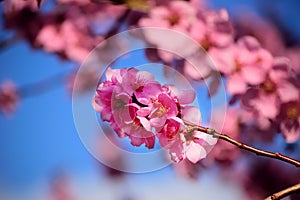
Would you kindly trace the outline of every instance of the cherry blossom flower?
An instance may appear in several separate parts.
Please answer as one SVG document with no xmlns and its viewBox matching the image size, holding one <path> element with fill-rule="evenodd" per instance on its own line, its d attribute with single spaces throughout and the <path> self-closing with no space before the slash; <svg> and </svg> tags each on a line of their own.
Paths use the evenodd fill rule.
<svg viewBox="0 0 300 200">
<path fill-rule="evenodd" d="M 197 20 L 191 27 L 190 32 L 189 30 L 189 35 L 201 45 L 205 50 L 209 50 L 210 47 L 225 47 L 229 45 L 233 42 L 233 30 L 227 11 L 223 9 L 218 13 L 214 11 L 206 12 L 202 12 L 200 17 Z"/>
<path fill-rule="evenodd" d="M 51 24 L 44 26 L 37 36 L 36 41 L 37 43 L 42 45 L 45 50 L 51 52 L 63 53 L 69 58 L 76 61 L 81 63 L 85 59 L 89 53 L 91 47 L 86 46 L 87 42 L 84 38 L 86 38 L 83 33 L 80 32 L 71 21 L 64 21 L 61 25 L 55 24 Z"/>
<path fill-rule="evenodd" d="M 194 100 L 196 94 L 190 90 L 184 90 L 180 91 L 173 85 L 161 85 L 155 81 L 154 77 L 150 72 L 140 71 L 134 68 L 113 70 L 109 68 L 106 74 L 107 80 L 99 85 L 92 103 L 95 110 L 100 113 L 102 121 L 108 121 L 119 137 L 129 137 L 132 145 L 137 146 L 144 144 L 148 148 L 153 148 L 155 144 L 155 138 L 157 137 L 161 145 L 168 150 L 172 160 L 178 162 L 186 158 L 192 162 L 195 163 L 207 156 L 208 147 L 214 145 L 216 141 L 208 139 L 208 135 L 200 132 L 185 124 L 185 120 L 191 123 L 200 125 L 201 121 L 201 115 L 199 109 L 193 106 L 189 106 Z"/>
<path fill-rule="evenodd" d="M 149 16 L 148 18 L 144 18 L 139 21 L 139 26 L 142 27 L 151 27 L 170 28 L 179 30 L 188 28 L 195 19 L 196 15 L 196 9 L 191 6 L 188 2 L 180 1 L 171 1 L 168 6 L 160 6 L 156 7 L 150 11 Z"/>
<path fill-rule="evenodd" d="M 281 106 L 280 114 L 278 118 L 280 123 L 280 128 L 285 139 L 288 143 L 292 143 L 297 141 L 299 139 L 300 135 L 300 98 L 296 101 L 292 101 L 285 103 Z"/>
<path fill-rule="evenodd" d="M 257 85 L 262 83 L 266 79 L 267 73 L 271 68 L 273 60 L 272 56 L 267 50 L 263 49 L 255 38 L 248 36 L 239 39 L 237 43 L 223 49 L 217 48 L 211 48 L 209 53 L 216 65 L 216 68 L 222 73 L 227 76 L 227 88 L 229 93 L 234 95 L 237 94 L 243 94 L 247 89 L 248 85 Z"/>
<path fill-rule="evenodd" d="M 192 24 L 196 20 L 196 16 L 197 10 L 193 7 L 188 2 L 182 1 L 171 1 L 167 6 L 159 6 L 154 8 L 149 12 L 149 16 L 140 19 L 138 23 L 139 27 L 145 28 L 150 27 L 161 28 L 161 30 L 174 30 L 168 32 L 168 33 L 153 29 L 144 29 L 143 33 L 146 39 L 150 44 L 155 45 L 158 49 L 158 54 L 162 60 L 168 63 L 172 62 L 173 58 L 178 57 L 171 52 L 165 51 L 165 49 L 175 52 L 182 51 L 180 56 L 184 56 L 193 53 L 191 52 L 196 50 L 186 45 L 186 48 L 182 48 L 187 42 L 188 38 L 177 36 L 181 33 L 188 34 L 188 30 Z"/>
<path fill-rule="evenodd" d="M 4 81 L 0 86 L 0 111 L 7 115 L 12 114 L 15 110 L 19 101 L 19 96 L 18 91 L 14 83 L 10 81 Z"/>
<path fill-rule="evenodd" d="M 271 124 L 269 120 L 274 120 L 278 115 L 280 111 L 281 104 L 284 103 L 298 100 L 299 96 L 299 91 L 296 86 L 290 81 L 289 70 L 290 67 L 287 59 L 282 57 L 278 57 L 274 59 L 272 70 L 271 68 L 268 73 L 266 79 L 256 88 L 252 88 L 248 90 L 242 97 L 242 106 L 248 110 L 256 113 L 257 121 L 258 124 L 261 128 L 266 129 L 270 128 Z"/>
</svg>

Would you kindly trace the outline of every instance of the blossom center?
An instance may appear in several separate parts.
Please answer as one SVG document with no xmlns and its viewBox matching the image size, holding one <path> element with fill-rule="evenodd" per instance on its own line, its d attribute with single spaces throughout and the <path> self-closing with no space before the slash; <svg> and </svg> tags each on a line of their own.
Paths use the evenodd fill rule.
<svg viewBox="0 0 300 200">
<path fill-rule="evenodd" d="M 179 23 L 179 18 L 180 20 L 179 16 L 175 13 L 171 15 L 167 18 L 167 19 L 171 26 L 173 26 Z"/>
<path fill-rule="evenodd" d="M 211 45 L 211 43 L 208 37 L 206 35 L 205 38 L 202 40 L 201 40 L 200 44 L 204 50 L 207 50 L 205 51 L 209 50 L 209 49 Z"/>
<path fill-rule="evenodd" d="M 237 60 L 235 60 L 235 71 L 238 72 L 240 71 L 243 65 Z"/>
<path fill-rule="evenodd" d="M 167 108 L 164 106 L 160 106 L 155 113 L 158 118 L 159 116 L 159 118 L 163 116 L 168 112 L 168 108 Z"/>
<path fill-rule="evenodd" d="M 265 81 L 261 86 L 262 89 L 267 93 L 272 93 L 276 90 L 276 86 L 275 83 L 268 79 L 268 80 Z"/>
<path fill-rule="evenodd" d="M 286 112 L 287 117 L 290 119 L 296 119 L 298 118 L 300 113 L 299 114 L 299 109 L 295 106 L 291 106 L 293 107 L 289 107 Z"/>
</svg>

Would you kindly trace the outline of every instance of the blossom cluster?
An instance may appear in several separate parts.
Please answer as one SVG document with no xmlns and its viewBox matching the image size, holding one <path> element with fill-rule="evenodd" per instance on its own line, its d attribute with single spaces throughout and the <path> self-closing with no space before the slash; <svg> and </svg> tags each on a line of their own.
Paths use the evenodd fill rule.
<svg viewBox="0 0 300 200">
<path fill-rule="evenodd" d="M 139 146 L 143 144 L 150 149 L 154 147 L 156 138 L 158 138 L 160 145 L 169 150 L 172 161 L 178 162 L 186 158 L 195 163 L 207 156 L 206 148 L 213 144 L 217 141 L 207 139 L 208 135 L 202 133 L 187 125 L 187 121 L 194 124 L 200 125 L 201 121 L 201 115 L 198 107 L 188 105 L 195 100 L 195 94 L 193 90 L 183 90 L 179 91 L 174 85 L 162 85 L 156 81 L 151 73 L 133 68 L 114 69 L 108 68 L 106 75 L 107 80 L 100 84 L 97 89 L 93 101 L 93 106 L 95 110 L 101 114 L 101 119 L 110 123 L 111 126 L 120 138 L 129 137 L 132 145 Z"/>
<path fill-rule="evenodd" d="M 270 50 L 264 48 L 258 40 L 254 36 L 243 35 L 236 40 L 230 19 L 226 10 L 221 10 L 220 12 L 210 11 L 193 6 L 193 2 L 177 1 L 171 1 L 168 6 L 158 6 L 151 10 L 147 16 L 139 20 L 139 27 L 155 27 L 164 28 L 180 32 L 188 36 L 199 44 L 205 51 L 215 65 L 213 69 L 208 65 L 201 64 L 201 57 L 197 57 L 199 65 L 195 67 L 186 61 L 182 62 L 181 71 L 188 77 L 199 80 L 210 78 L 213 74 L 218 73 L 223 77 L 226 83 L 226 87 L 228 94 L 233 97 L 229 103 L 238 102 L 241 109 L 238 111 L 241 118 L 237 121 L 243 121 L 243 127 L 250 126 L 252 130 L 254 127 L 262 132 L 274 135 L 279 132 L 283 135 L 286 141 L 290 143 L 296 142 L 300 136 L 300 96 L 299 75 L 296 75 L 299 63 L 295 63 L 295 59 L 289 60 L 285 55 L 277 56 L 273 56 Z M 145 32 L 145 36 L 149 43 L 154 44 L 157 48 L 157 56 L 165 63 L 172 65 L 174 60 L 178 60 L 177 56 L 161 50 L 165 46 L 164 42 L 170 42 L 169 36 L 153 37 Z M 221 81 L 212 81 L 211 87 L 217 88 Z M 246 127 L 245 131 L 250 130 Z"/>
</svg>

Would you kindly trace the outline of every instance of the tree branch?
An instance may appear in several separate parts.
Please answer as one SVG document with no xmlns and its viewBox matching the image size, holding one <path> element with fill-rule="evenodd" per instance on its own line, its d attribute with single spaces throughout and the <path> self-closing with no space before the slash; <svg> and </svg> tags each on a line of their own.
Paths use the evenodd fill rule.
<svg viewBox="0 0 300 200">
<path fill-rule="evenodd" d="M 291 164 L 297 167 L 300 167 L 300 162 L 289 157 L 283 155 L 279 153 L 274 153 L 255 148 L 251 146 L 241 143 L 233 139 L 227 135 L 216 132 L 214 129 L 204 127 L 197 125 L 194 124 L 187 121 L 184 121 L 185 124 L 191 128 L 210 135 L 214 137 L 214 138 L 218 138 L 230 143 L 236 146 L 241 149 L 254 153 L 259 156 L 262 156 L 271 158 L 283 161 L 284 162 Z M 278 200 L 295 193 L 300 193 L 300 183 L 297 184 L 291 187 L 285 189 L 266 198 L 265 200 Z"/>
<path fill-rule="evenodd" d="M 185 124 L 194 128 L 197 130 L 213 136 L 214 138 L 218 138 L 228 142 L 240 148 L 241 149 L 254 153 L 259 156 L 262 156 L 271 158 L 283 161 L 284 162 L 291 164 L 297 167 L 300 167 L 300 162 L 289 157 L 283 155 L 277 152 L 278 153 L 274 153 L 258 149 L 253 147 L 239 142 L 233 139 L 227 135 L 226 134 L 222 134 L 217 132 L 213 129 L 204 127 L 190 123 L 191 122 L 184 121 Z"/>
<path fill-rule="evenodd" d="M 300 183 L 299 183 L 295 185 L 285 189 L 274 194 L 266 198 L 265 200 L 278 200 L 290 195 L 296 193 L 300 193 Z"/>
</svg>

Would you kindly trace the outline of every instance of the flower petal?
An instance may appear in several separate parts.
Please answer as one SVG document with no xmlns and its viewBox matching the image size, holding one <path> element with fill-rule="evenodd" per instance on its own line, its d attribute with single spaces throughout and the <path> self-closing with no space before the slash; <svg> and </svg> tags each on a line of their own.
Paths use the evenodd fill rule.
<svg viewBox="0 0 300 200">
<path fill-rule="evenodd" d="M 196 163 L 200 160 L 206 157 L 207 154 L 206 153 L 205 149 L 201 146 L 200 145 L 193 142 L 191 142 L 186 152 L 186 156 L 191 162 Z"/>
<path fill-rule="evenodd" d="M 190 104 L 194 101 L 195 97 L 195 92 L 192 90 L 182 90 L 178 95 L 178 97 L 179 103 L 184 104 Z"/>
<path fill-rule="evenodd" d="M 192 123 L 197 124 L 197 125 L 201 123 L 201 115 L 200 111 L 197 107 L 191 106 L 187 106 L 183 108 L 181 113 L 182 115 L 182 119 Z"/>
</svg>

